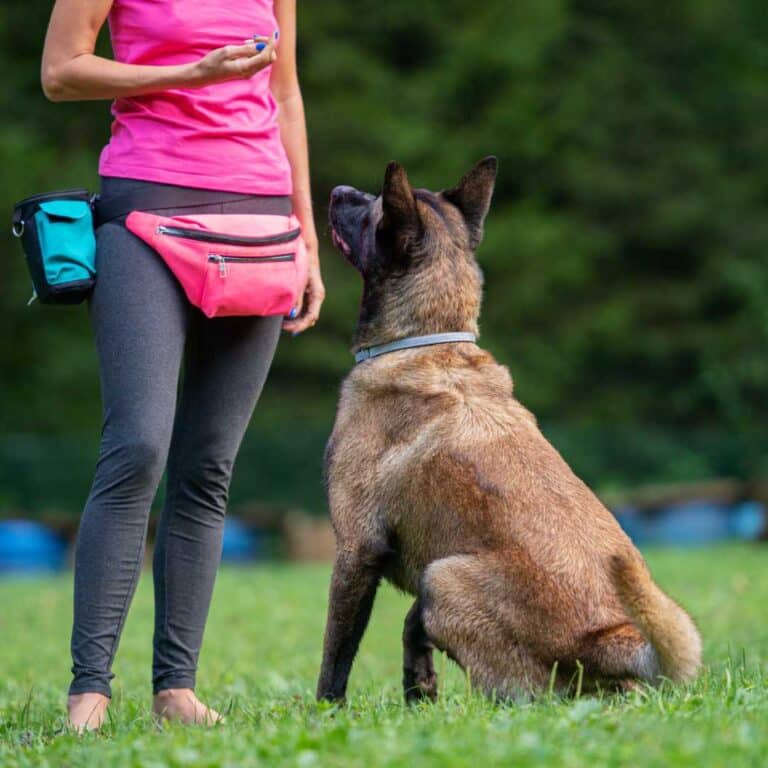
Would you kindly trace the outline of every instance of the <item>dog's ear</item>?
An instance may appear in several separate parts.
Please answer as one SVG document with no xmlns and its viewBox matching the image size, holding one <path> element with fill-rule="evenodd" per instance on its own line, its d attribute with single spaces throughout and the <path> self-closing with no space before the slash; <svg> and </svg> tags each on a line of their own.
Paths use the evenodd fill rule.
<svg viewBox="0 0 768 768">
<path fill-rule="evenodd" d="M 399 231 L 410 228 L 415 232 L 419 226 L 419 217 L 413 191 L 404 168 L 396 162 L 390 162 L 387 167 L 382 191 L 383 227 Z"/>
<path fill-rule="evenodd" d="M 477 247 L 482 239 L 484 221 L 489 210 L 495 183 L 498 162 L 496 156 L 489 156 L 480 161 L 469 171 L 464 175 L 459 184 L 452 188 L 443 192 L 444 197 L 461 211 L 468 227 L 470 236 L 470 244 L 473 249 Z"/>
</svg>

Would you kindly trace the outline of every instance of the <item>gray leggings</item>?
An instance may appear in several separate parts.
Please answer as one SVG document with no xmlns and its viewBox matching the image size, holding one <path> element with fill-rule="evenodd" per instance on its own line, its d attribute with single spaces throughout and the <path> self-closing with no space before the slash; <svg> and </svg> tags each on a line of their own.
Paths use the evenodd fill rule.
<svg viewBox="0 0 768 768">
<path fill-rule="evenodd" d="M 188 302 L 176 279 L 156 252 L 124 228 L 121 220 L 104 224 L 97 232 L 97 283 L 89 305 L 99 360 L 103 405 L 103 424 L 100 451 L 93 485 L 82 516 L 75 555 L 74 621 L 71 646 L 73 661 L 71 693 L 97 692 L 110 696 L 111 667 L 125 618 L 141 569 L 150 508 L 167 461 L 167 490 L 157 534 L 153 565 L 155 600 L 153 690 L 194 687 L 198 657 L 221 551 L 223 523 L 233 465 L 242 438 L 266 378 L 277 345 L 282 318 L 245 317 L 208 319 Z M 169 207 L 160 213 L 290 213 L 290 198 L 254 197 L 234 202 L 232 194 L 210 191 L 210 204 L 181 209 L 173 207 L 175 186 L 167 186 Z M 120 194 L 151 182 L 103 178 L 102 197 Z M 181 369 L 184 380 L 177 397 Z"/>
</svg>

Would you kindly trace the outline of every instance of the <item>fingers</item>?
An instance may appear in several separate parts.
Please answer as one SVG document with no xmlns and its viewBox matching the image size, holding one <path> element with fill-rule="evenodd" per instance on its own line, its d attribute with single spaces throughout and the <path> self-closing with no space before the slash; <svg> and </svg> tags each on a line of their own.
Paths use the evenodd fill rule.
<svg viewBox="0 0 768 768">
<path fill-rule="evenodd" d="M 231 62 L 237 74 L 244 78 L 250 77 L 263 69 L 276 60 L 276 53 L 274 45 L 274 41 L 267 41 L 263 50 L 253 54 L 255 44 L 250 45 L 250 49 L 251 55 L 234 58 Z"/>
<path fill-rule="evenodd" d="M 291 313 L 284 321 L 282 326 L 283 330 L 292 331 L 293 327 L 301 316 L 304 306 L 306 293 L 301 295 L 297 304 L 291 312 Z"/>
<path fill-rule="evenodd" d="M 260 52 L 273 41 L 271 37 L 255 35 L 254 36 L 245 40 L 244 43 L 250 47 L 251 51 Z"/>
<path fill-rule="evenodd" d="M 253 56 L 256 52 L 256 43 L 261 42 L 268 43 L 268 38 L 250 38 L 240 45 L 227 45 L 219 49 L 222 59 L 233 59 L 242 57 Z"/>
<path fill-rule="evenodd" d="M 306 307 L 304 311 L 300 313 L 296 319 L 292 320 L 286 320 L 283 324 L 283 329 L 295 335 L 300 333 L 315 325 L 319 317 L 321 307 L 325 297 L 325 290 L 322 282 L 317 283 L 311 282 L 307 290 L 305 303 Z"/>
<path fill-rule="evenodd" d="M 282 325 L 283 330 L 290 332 L 294 331 L 297 323 L 301 320 L 305 297 L 302 295 L 296 307 L 292 310 L 290 315 L 285 318 Z"/>
<path fill-rule="evenodd" d="M 236 45 L 232 44 L 224 46 L 220 50 L 225 58 L 235 58 L 241 56 L 251 56 L 256 52 L 261 52 L 265 46 L 274 45 L 276 37 L 255 35 L 245 39 L 241 45 Z"/>
<path fill-rule="evenodd" d="M 195 64 L 192 76 L 196 85 L 207 85 L 233 79 L 248 79 L 271 64 L 276 60 L 276 37 L 256 36 L 247 40 L 241 45 L 228 45 L 214 50 L 210 52 Z"/>
</svg>

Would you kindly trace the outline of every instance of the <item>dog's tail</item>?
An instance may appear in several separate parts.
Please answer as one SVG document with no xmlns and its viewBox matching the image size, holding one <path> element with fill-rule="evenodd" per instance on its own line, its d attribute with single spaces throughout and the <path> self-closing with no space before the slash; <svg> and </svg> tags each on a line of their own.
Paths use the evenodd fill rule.
<svg viewBox="0 0 768 768">
<path fill-rule="evenodd" d="M 695 678 L 701 664 L 701 637 L 691 617 L 654 583 L 645 563 L 639 553 L 630 551 L 624 554 L 613 556 L 611 560 L 612 579 L 626 613 L 650 643 L 657 657 L 661 674 L 677 683 Z"/>
</svg>

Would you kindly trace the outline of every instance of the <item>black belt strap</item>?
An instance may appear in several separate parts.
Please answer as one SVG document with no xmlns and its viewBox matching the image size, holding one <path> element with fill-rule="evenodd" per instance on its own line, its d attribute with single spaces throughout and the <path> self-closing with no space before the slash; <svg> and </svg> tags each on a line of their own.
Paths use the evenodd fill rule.
<svg viewBox="0 0 768 768">
<path fill-rule="evenodd" d="M 216 192 L 214 199 L 212 190 L 192 188 L 175 188 L 148 186 L 103 199 L 96 195 L 93 199 L 94 226 L 98 227 L 103 224 L 126 215 L 135 210 L 148 211 L 157 211 L 180 208 L 189 208 L 250 200 L 261 196 L 226 192 Z M 265 206 L 264 214 L 270 213 L 268 201 L 275 200 L 275 214 L 285 214 L 283 197 L 264 196 Z"/>
</svg>

